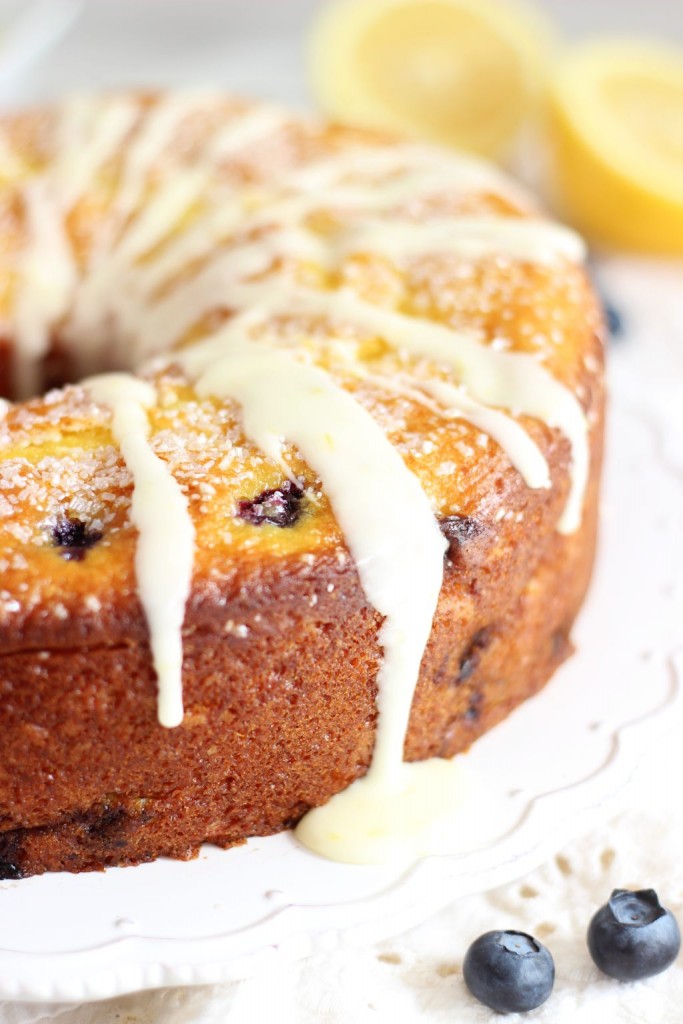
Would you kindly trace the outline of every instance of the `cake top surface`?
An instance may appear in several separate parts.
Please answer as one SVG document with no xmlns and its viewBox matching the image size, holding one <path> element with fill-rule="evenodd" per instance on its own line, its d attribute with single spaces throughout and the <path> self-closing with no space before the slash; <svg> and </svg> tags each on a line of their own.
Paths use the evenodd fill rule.
<svg viewBox="0 0 683 1024">
<path fill-rule="evenodd" d="M 452 380 L 453 368 L 388 345 L 378 324 L 326 305 L 329 293 L 343 290 L 366 307 L 445 327 L 495 351 L 532 355 L 588 407 L 599 364 L 599 317 L 572 238 L 538 217 L 527 197 L 504 177 L 478 161 L 201 92 L 176 95 L 79 97 L 62 106 L 6 119 L 2 125 L 5 177 L 0 190 L 4 290 L 0 299 L 5 334 L 18 351 L 15 385 L 37 391 L 51 357 L 61 359 L 64 375 L 77 378 L 92 370 L 144 368 L 161 384 L 158 407 L 151 411 L 153 449 L 167 462 L 187 495 L 198 536 L 196 575 L 210 572 L 210 562 L 259 557 L 264 549 L 284 557 L 344 544 L 317 477 L 292 450 L 289 464 L 304 488 L 288 530 L 265 518 L 239 514 L 239 506 L 283 485 L 283 472 L 243 435 L 235 402 L 197 396 L 179 366 L 149 366 L 150 356 L 180 348 L 219 329 L 235 311 L 234 291 L 243 284 L 254 289 L 256 302 L 279 306 L 253 330 L 327 368 L 377 419 L 427 492 L 436 513 L 469 515 L 479 503 L 476 489 L 501 454 L 495 439 L 466 418 L 445 418 L 437 400 L 410 387 L 415 378 Z M 130 521 L 131 478 L 108 426 L 109 413 L 78 384 L 10 408 L 0 424 L 0 493 L 4 608 L 49 606 L 56 575 L 66 573 L 71 593 L 101 555 L 122 570 L 118 582 L 131 592 L 135 531 Z M 54 539 L 65 517 L 102 536 L 88 548 L 87 562 L 64 558 Z M 542 422 L 519 419 L 537 443 L 548 434 Z M 318 308 L 297 308 L 296 291 L 322 297 Z"/>
</svg>

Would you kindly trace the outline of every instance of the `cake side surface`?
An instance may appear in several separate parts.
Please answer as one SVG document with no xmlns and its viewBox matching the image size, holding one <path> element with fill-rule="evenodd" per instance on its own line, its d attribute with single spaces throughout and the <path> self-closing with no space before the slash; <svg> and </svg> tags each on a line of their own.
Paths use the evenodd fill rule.
<svg viewBox="0 0 683 1024">
<path fill-rule="evenodd" d="M 14 709 L 17 717 L 31 726 L 19 731 L 15 720 L 3 721 L 4 735 L 16 737 L 2 767 L 18 795 L 2 818 L 9 826 L 0 838 L 0 859 L 26 874 L 47 870 L 82 870 L 107 864 L 134 863 L 163 854 L 182 857 L 195 854 L 204 839 L 225 846 L 291 826 L 312 806 L 319 805 L 366 770 L 371 757 L 376 714 L 374 681 L 380 656 L 377 616 L 364 600 L 352 570 L 341 570 L 335 560 L 296 581 L 296 569 L 270 589 L 266 626 L 255 601 L 247 602 L 240 624 L 249 630 L 248 637 L 201 632 L 185 639 L 186 714 L 183 726 L 169 733 L 158 729 L 155 712 L 156 686 L 145 647 L 55 651 L 42 663 L 34 654 L 7 654 L 0 662 L 3 689 L 11 678 L 14 692 L 28 692 L 39 666 L 54 681 L 55 699 Z M 455 565 L 447 570 L 443 592 L 414 701 L 404 755 L 409 759 L 456 755 L 542 686 L 570 651 L 570 630 L 590 577 L 594 517 L 587 521 L 580 544 L 560 538 L 541 553 L 522 547 L 536 567 L 519 591 L 510 563 L 494 565 L 496 580 L 463 599 L 462 577 L 478 578 L 461 545 Z"/>
</svg>

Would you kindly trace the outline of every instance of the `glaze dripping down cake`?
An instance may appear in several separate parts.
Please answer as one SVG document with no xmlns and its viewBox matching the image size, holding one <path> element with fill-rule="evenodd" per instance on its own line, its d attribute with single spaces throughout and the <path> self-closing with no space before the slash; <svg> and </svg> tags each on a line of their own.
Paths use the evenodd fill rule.
<svg viewBox="0 0 683 1024">
<path fill-rule="evenodd" d="M 203 841 L 225 846 L 294 826 L 312 848 L 351 859 L 372 859 L 359 807 L 401 806 L 402 791 L 446 788 L 445 762 L 541 687 L 571 650 L 569 633 L 587 587 L 593 559 L 603 416 L 602 322 L 575 234 L 544 219 L 527 195 L 494 169 L 477 160 L 206 93 L 88 96 L 2 120 L 0 385 L 6 397 L 0 421 L 0 872 L 6 878 L 194 855 Z M 351 831 L 344 852 L 329 847 L 334 829 Z"/>
</svg>

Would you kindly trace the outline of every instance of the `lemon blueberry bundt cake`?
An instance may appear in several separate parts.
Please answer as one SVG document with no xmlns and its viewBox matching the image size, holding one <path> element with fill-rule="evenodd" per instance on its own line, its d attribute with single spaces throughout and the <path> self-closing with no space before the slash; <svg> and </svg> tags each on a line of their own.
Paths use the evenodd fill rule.
<svg viewBox="0 0 683 1024">
<path fill-rule="evenodd" d="M 208 94 L 90 96 L 2 120 L 0 384 L 5 395 L 0 418 L 0 875 L 6 878 L 194 855 L 203 841 L 226 846 L 293 826 L 312 849 L 351 860 L 375 860 L 385 808 L 447 791 L 449 759 L 539 689 L 570 650 L 569 631 L 587 587 L 593 559 L 603 408 L 601 320 L 576 235 L 544 219 L 525 194 L 488 165 L 472 159 Z"/>
</svg>

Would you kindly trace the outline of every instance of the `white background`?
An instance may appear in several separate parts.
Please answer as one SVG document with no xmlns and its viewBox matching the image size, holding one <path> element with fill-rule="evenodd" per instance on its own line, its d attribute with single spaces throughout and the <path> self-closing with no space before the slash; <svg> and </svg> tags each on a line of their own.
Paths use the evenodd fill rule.
<svg viewBox="0 0 683 1024">
<path fill-rule="evenodd" d="M 7 103 L 42 101 L 75 89 L 131 84 L 170 85 L 208 83 L 221 85 L 233 90 L 301 106 L 311 105 L 305 78 L 305 40 L 307 24 L 321 0 L 87 0 L 84 12 L 74 29 L 31 73 L 0 94 Z M 643 35 L 658 35 L 683 40 L 683 0 L 542 0 L 540 6 L 554 19 L 569 38 L 589 32 L 621 31 Z M 27 5 L 28 0 L 1 0 L 0 9 Z M 254 45 L 258 46 L 260 60 L 254 61 Z"/>
</svg>

